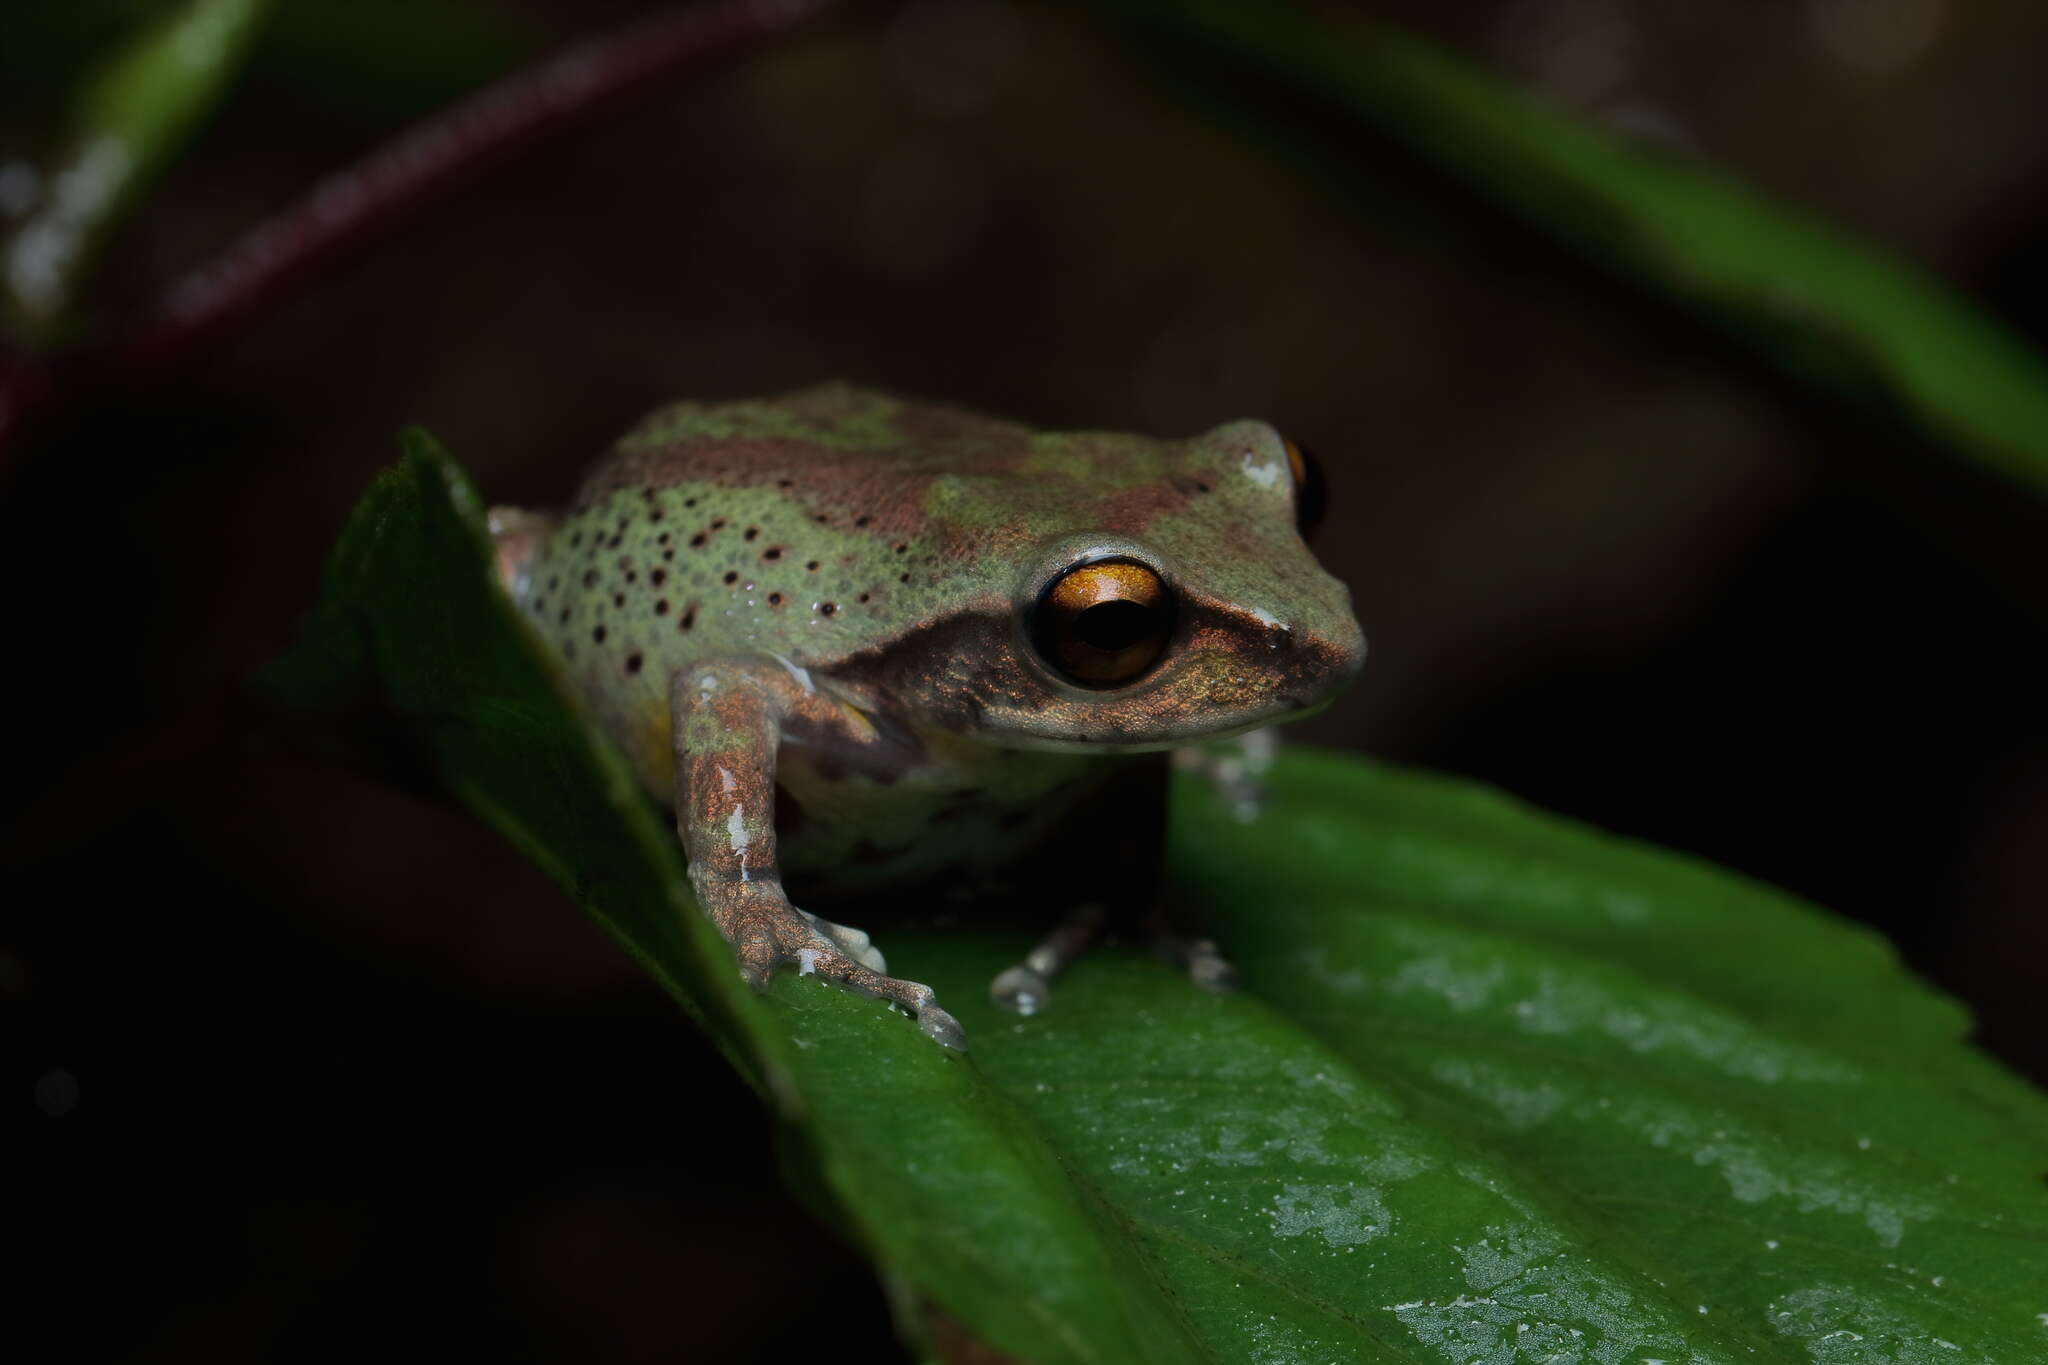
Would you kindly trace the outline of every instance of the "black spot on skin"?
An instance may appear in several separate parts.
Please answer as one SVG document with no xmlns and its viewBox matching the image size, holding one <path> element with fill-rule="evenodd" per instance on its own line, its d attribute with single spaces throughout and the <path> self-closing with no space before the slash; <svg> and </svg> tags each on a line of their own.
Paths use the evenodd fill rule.
<svg viewBox="0 0 2048 1365">
<path fill-rule="evenodd" d="M 743 539 L 750 542 L 756 539 L 759 534 L 759 528 L 749 526 L 744 533 Z"/>
<path fill-rule="evenodd" d="M 869 525 L 872 518 L 865 514 L 856 517 L 854 522 L 855 528 L 864 528 Z"/>
<path fill-rule="evenodd" d="M 905 584 L 910 583 L 911 575 L 906 572 L 899 575 L 899 582 Z"/>
<path fill-rule="evenodd" d="M 667 545 L 670 541 L 672 533 L 664 531 L 657 539 L 657 544 Z"/>
<path fill-rule="evenodd" d="M 783 551 L 778 547 L 772 547 L 763 552 L 762 559 L 767 562 L 777 561 L 781 558 Z"/>
<path fill-rule="evenodd" d="M 656 496 L 656 490 L 651 486 L 643 486 L 642 491 L 643 497 L 649 501 L 653 501 Z"/>
<path fill-rule="evenodd" d="M 783 595 L 778 592 L 769 594 L 768 601 L 771 606 L 781 606 L 783 599 Z"/>
<path fill-rule="evenodd" d="M 569 620 L 571 613 L 570 608 L 563 608 L 560 612 L 558 620 L 561 623 L 565 623 Z"/>
<path fill-rule="evenodd" d="M 669 610 L 669 602 L 666 598 L 657 600 L 654 607 L 655 614 L 660 615 L 665 615 Z"/>
<path fill-rule="evenodd" d="M 818 609 L 820 613 L 826 616 L 834 615 L 838 609 L 836 603 L 826 602 L 819 605 Z"/>
<path fill-rule="evenodd" d="M 694 497 L 690 497 L 685 499 L 683 504 L 685 508 L 692 508 L 697 507 L 698 499 Z"/>
<path fill-rule="evenodd" d="M 1196 490 L 1202 494 L 1207 494 L 1212 491 L 1211 487 L 1207 482 L 1198 480 L 1195 484 Z"/>
<path fill-rule="evenodd" d="M 721 530 L 727 525 L 726 519 L 722 518 L 718 518 L 713 521 L 710 528 L 713 531 Z"/>
<path fill-rule="evenodd" d="M 902 554 L 906 553 L 908 548 L 906 543 L 900 543 L 894 546 L 894 553 L 898 554 Z"/>
<path fill-rule="evenodd" d="M 636 674 L 641 671 L 644 661 L 642 655 L 638 653 L 630 654 L 626 662 L 626 671 L 630 674 Z"/>
<path fill-rule="evenodd" d="M 613 599 L 615 607 L 621 607 L 624 605 L 625 597 L 624 593 L 615 593 Z"/>
<path fill-rule="evenodd" d="M 622 516 L 617 523 L 617 529 L 621 532 L 627 529 L 630 519 Z"/>
<path fill-rule="evenodd" d="M 599 644 L 604 643 L 607 635 L 607 627 L 601 624 L 593 630 L 593 642 Z"/>
<path fill-rule="evenodd" d="M 609 547 L 616 548 L 621 544 L 622 537 L 618 535 L 613 535 L 608 542 Z"/>
<path fill-rule="evenodd" d="M 637 573 L 633 571 L 627 571 L 625 575 L 626 582 L 630 584 L 637 582 Z"/>
<path fill-rule="evenodd" d="M 580 531 L 573 534 L 570 538 L 569 544 L 572 549 L 580 546 L 583 537 Z"/>
<path fill-rule="evenodd" d="M 738 578 L 737 571 L 728 571 L 723 577 L 723 582 L 729 585 L 736 583 Z"/>
<path fill-rule="evenodd" d="M 672 548 L 663 551 L 662 558 L 666 561 L 672 561 L 675 553 Z"/>
<path fill-rule="evenodd" d="M 583 585 L 586 587 L 592 587 L 597 583 L 599 576 L 597 570 L 587 570 L 583 577 Z"/>
<path fill-rule="evenodd" d="M 868 603 L 871 599 L 871 593 L 862 592 L 858 597 L 858 602 L 863 604 Z"/>
<path fill-rule="evenodd" d="M 681 630 L 687 631 L 693 628 L 696 615 L 696 607 L 693 603 L 679 619 L 679 626 Z"/>
<path fill-rule="evenodd" d="M 649 575 L 651 584 L 655 586 L 660 586 L 665 583 L 667 574 L 665 569 L 655 568 Z"/>
<path fill-rule="evenodd" d="M 700 548 L 706 543 L 707 537 L 705 533 L 700 532 L 692 536 L 689 544 L 691 548 Z"/>
<path fill-rule="evenodd" d="M 779 478 L 776 482 L 778 487 L 786 489 L 794 486 L 794 480 L 787 478 Z"/>
<path fill-rule="evenodd" d="M 661 508 L 657 507 L 650 510 L 648 516 L 649 522 L 658 522 L 663 519 L 664 513 Z"/>
<path fill-rule="evenodd" d="M 807 571 L 815 572 L 820 566 L 819 561 L 813 560 L 806 564 Z"/>
<path fill-rule="evenodd" d="M 815 522 L 822 525 L 828 523 L 828 517 L 824 514 L 817 514 L 813 517 Z"/>
<path fill-rule="evenodd" d="M 535 604 L 535 610 L 544 614 L 547 603 L 545 595 L 536 599 Z"/>
</svg>

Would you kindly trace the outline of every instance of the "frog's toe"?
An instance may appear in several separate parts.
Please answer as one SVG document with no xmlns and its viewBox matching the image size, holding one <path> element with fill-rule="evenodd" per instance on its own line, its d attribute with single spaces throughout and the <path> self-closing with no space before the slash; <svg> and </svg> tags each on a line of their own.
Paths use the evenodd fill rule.
<svg viewBox="0 0 2048 1365">
<path fill-rule="evenodd" d="M 966 1042 L 964 1031 L 954 1017 L 934 1003 L 920 1010 L 917 1017 L 920 1029 L 925 1035 L 946 1048 L 958 1051 L 966 1051 Z"/>
<path fill-rule="evenodd" d="M 1023 1016 L 1033 1015 L 1050 1003 L 1051 983 L 1046 974 L 1027 964 L 1018 964 L 999 973 L 990 984 L 990 999 L 998 1007 Z"/>
<path fill-rule="evenodd" d="M 866 932 L 853 927 L 837 924 L 800 909 L 799 913 L 815 929 L 833 942 L 848 956 L 876 973 L 887 974 L 886 958 Z"/>
<path fill-rule="evenodd" d="M 1220 954 L 1214 941 L 1206 938 L 1186 938 L 1168 933 L 1155 935 L 1153 950 L 1157 956 L 1180 967 L 1193 984 L 1215 993 L 1224 994 L 1236 990 L 1239 975 L 1233 965 Z"/>
<path fill-rule="evenodd" d="M 917 1018 L 922 1032 L 946 1047 L 965 1050 L 964 1033 L 957 1021 L 937 1004 L 935 991 L 925 984 L 890 977 L 844 951 L 831 935 L 806 925 L 800 934 L 792 935 L 784 950 L 783 960 L 795 964 L 799 975 L 815 975 L 858 994 L 887 1001 Z"/>
</svg>

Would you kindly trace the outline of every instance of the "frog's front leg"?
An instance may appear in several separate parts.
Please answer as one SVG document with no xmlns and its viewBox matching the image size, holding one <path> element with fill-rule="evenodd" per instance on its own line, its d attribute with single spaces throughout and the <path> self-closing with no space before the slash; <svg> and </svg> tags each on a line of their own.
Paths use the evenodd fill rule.
<svg viewBox="0 0 2048 1365">
<path fill-rule="evenodd" d="M 757 989 L 764 988 L 778 965 L 786 963 L 866 995 L 885 999 L 915 1013 L 923 1032 L 948 1047 L 964 1048 L 964 1034 L 928 986 L 889 977 L 863 961 L 865 941 L 841 943 L 824 924 L 791 905 L 781 885 L 774 826 L 776 757 L 786 728 L 799 725 L 808 737 L 824 736 L 851 747 L 880 742 L 875 728 L 856 708 L 818 691 L 804 671 L 774 659 L 744 658 L 698 662 L 671 679 L 671 702 L 676 759 L 676 816 L 693 887 L 707 915 L 736 952 L 742 974 Z"/>
<path fill-rule="evenodd" d="M 1177 771 L 1197 773 L 1207 780 L 1237 820 L 1246 824 L 1258 818 L 1265 804 L 1265 780 L 1278 752 L 1278 735 L 1272 727 L 1260 727 L 1225 740 L 1175 750 L 1174 765 Z"/>
</svg>

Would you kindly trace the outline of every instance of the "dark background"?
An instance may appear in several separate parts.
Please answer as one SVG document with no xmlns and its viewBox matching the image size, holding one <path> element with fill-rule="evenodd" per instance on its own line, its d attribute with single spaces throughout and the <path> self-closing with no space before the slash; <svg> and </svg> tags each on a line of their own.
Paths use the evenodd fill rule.
<svg viewBox="0 0 2048 1365">
<path fill-rule="evenodd" d="M 1890 935 L 1914 967 L 1973 1004 L 1986 1048 L 2048 1079 L 2048 757 L 2041 505 L 1774 383 L 1679 319 L 1638 303 L 1367 139 L 1338 149 L 1374 192 L 1344 197 L 1175 98 L 1144 58 L 1070 11 L 985 0 L 859 6 L 481 178 L 148 390 L 122 389 L 44 424 L 5 482 L 0 547 L 10 687 L 0 959 L 9 1228 L 33 1267 L 9 1286 L 13 1331 L 52 1332 L 68 1358 L 778 1360 L 866 1331 L 890 1359 L 886 1310 L 865 1268 L 781 1191 L 761 1110 L 682 1018 L 537 872 L 453 810 L 302 757 L 253 725 L 237 681 L 287 643 L 339 523 L 411 421 L 432 427 L 496 500 L 547 504 L 639 413 L 666 398 L 762 395 L 838 376 L 1056 426 L 1187 432 L 1248 413 L 1268 416 L 1321 453 L 1335 492 L 1321 553 L 1352 586 L 1375 653 L 1359 689 L 1301 737 L 1475 775 L 1562 811 L 1778 882 Z M 1376 5 L 1590 120 L 1694 155 L 1907 254 L 2047 341 L 2048 10 L 2028 0 L 1522 0 L 1452 5 Z M 640 10 L 631 3 L 302 0 L 272 25 L 245 80 L 107 254 L 95 314 L 115 319 L 313 181 L 479 81 Z M 107 5 L 88 24 L 0 14 L 0 163 L 45 149 L 54 97 L 143 4 Z"/>
</svg>

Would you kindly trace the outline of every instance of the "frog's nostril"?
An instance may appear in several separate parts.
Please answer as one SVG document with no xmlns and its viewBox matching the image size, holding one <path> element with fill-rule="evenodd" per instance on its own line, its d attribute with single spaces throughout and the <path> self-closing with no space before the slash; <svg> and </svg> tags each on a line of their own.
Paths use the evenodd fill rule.
<svg viewBox="0 0 2048 1365">
<path fill-rule="evenodd" d="M 1293 626 L 1261 609 L 1254 609 L 1251 614 L 1254 620 L 1265 629 L 1268 648 L 1277 652 L 1291 649 L 1295 643 Z"/>
</svg>

